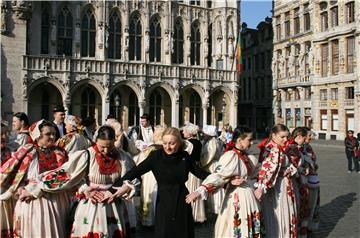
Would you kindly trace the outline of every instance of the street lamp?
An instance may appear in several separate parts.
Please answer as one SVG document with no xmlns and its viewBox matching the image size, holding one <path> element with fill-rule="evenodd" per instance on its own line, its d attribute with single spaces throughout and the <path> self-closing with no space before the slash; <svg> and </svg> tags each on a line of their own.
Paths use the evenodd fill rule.
<svg viewBox="0 0 360 238">
<path fill-rule="evenodd" d="M 119 110 L 120 102 L 120 98 L 118 94 L 116 94 L 114 99 L 115 105 L 115 109 L 116 119 L 119 120 Z"/>
</svg>

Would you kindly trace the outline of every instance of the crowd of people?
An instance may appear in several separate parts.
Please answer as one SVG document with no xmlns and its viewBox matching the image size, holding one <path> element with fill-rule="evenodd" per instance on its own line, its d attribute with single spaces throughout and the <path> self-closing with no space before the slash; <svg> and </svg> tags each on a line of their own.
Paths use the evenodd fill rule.
<svg viewBox="0 0 360 238">
<path fill-rule="evenodd" d="M 310 144 L 312 137 L 311 130 L 306 127 L 298 127 L 290 134 L 289 129 L 281 124 L 274 125 L 269 136 L 258 145 L 260 152 L 259 156 L 248 154 L 253 141 L 253 132 L 247 127 L 239 126 L 234 129 L 227 127 L 220 133 L 214 125 L 205 125 L 201 128 L 188 122 L 181 128 L 161 126 L 152 126 L 148 114 L 141 115 L 140 126 L 135 126 L 125 133 L 121 124 L 110 114 L 104 125 L 97 127 L 94 118 L 81 118 L 68 114 L 62 105 L 53 108 L 54 121 L 40 120 L 30 125 L 28 116 L 21 112 L 14 114 L 11 130 L 7 122 L 1 120 L 1 168 L 0 181 L 1 237 L 132 237 L 137 225 L 153 227 L 155 238 L 178 238 L 194 237 L 194 224 L 206 222 L 210 214 L 217 214 L 214 237 L 307 237 L 308 233 L 317 229 L 319 221 L 319 182 L 316 156 Z M 140 206 L 134 206 L 134 194 L 140 194 Z"/>
<path fill-rule="evenodd" d="M 358 173 L 360 173 L 359 164 L 359 151 L 360 137 L 360 133 L 357 134 L 357 139 L 354 135 L 354 131 L 352 130 L 347 130 L 347 135 L 344 141 L 345 147 L 345 151 L 348 162 L 348 173 L 352 173 L 354 171 Z"/>
</svg>

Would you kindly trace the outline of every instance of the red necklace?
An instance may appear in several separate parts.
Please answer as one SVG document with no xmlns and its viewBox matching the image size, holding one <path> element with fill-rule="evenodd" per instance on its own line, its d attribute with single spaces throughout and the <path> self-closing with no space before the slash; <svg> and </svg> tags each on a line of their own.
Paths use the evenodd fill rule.
<svg viewBox="0 0 360 238">
<path fill-rule="evenodd" d="M 42 173 L 49 170 L 56 169 L 58 166 L 58 162 L 54 150 L 50 148 L 45 150 L 47 150 L 48 151 L 43 151 L 37 144 L 36 146 L 38 157 L 38 165 L 39 173 Z"/>
<path fill-rule="evenodd" d="M 105 174 L 107 175 L 115 173 L 120 171 L 119 164 L 117 161 L 117 153 L 110 156 L 105 155 L 107 156 L 104 157 L 100 152 L 96 144 L 95 144 L 92 146 L 95 151 L 95 156 L 99 169 L 100 174 Z"/>
</svg>

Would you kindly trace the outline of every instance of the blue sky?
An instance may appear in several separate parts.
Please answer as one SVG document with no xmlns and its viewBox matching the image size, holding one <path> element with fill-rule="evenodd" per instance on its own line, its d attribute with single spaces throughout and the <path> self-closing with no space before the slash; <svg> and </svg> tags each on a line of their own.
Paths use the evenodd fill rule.
<svg viewBox="0 0 360 238">
<path fill-rule="evenodd" d="M 241 0 L 241 22 L 246 22 L 249 28 L 256 28 L 256 27 L 260 21 L 264 20 L 266 16 L 271 17 L 272 15 L 271 11 L 272 9 L 272 1 L 270 0 Z"/>
</svg>

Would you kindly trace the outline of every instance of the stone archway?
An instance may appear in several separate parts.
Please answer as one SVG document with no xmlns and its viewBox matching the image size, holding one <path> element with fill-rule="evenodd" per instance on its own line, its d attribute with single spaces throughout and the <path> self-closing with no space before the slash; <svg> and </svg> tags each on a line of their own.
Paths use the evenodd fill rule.
<svg viewBox="0 0 360 238">
<path fill-rule="evenodd" d="M 214 91 L 213 91 L 209 97 L 209 107 L 207 113 L 207 120 L 209 124 L 217 126 L 220 130 L 224 125 L 229 124 L 230 124 L 230 120 L 231 100 L 228 94 L 223 91 L 224 90 L 218 89 Z"/>
<path fill-rule="evenodd" d="M 164 88 L 160 87 L 157 87 L 151 91 L 147 100 L 148 109 L 151 120 L 152 125 L 165 125 L 170 126 L 171 124 L 171 118 L 172 114 L 171 107 L 171 98 L 169 94 Z"/>
<path fill-rule="evenodd" d="M 90 84 L 84 84 L 77 87 L 76 93 L 74 89 L 71 98 L 71 102 L 70 113 L 74 115 L 80 116 L 82 118 L 89 117 L 94 117 L 99 124 L 102 120 L 102 99 L 100 94 L 96 88 Z"/>
<path fill-rule="evenodd" d="M 197 125 L 202 125 L 202 120 L 203 122 L 202 115 L 202 100 L 198 92 L 192 88 L 187 88 L 182 92 L 179 105 L 179 125 L 183 125 L 186 122 L 190 122 Z"/>
<path fill-rule="evenodd" d="M 120 85 L 115 88 L 111 93 L 110 98 L 110 114 L 114 115 L 118 121 L 122 124 L 124 129 L 126 129 L 131 126 L 139 125 L 140 116 L 138 98 L 134 90 L 130 87 L 126 85 Z"/>
<path fill-rule="evenodd" d="M 31 121 L 37 121 L 41 119 L 44 119 L 52 121 L 53 120 L 52 109 L 57 105 L 62 105 L 62 97 L 60 92 L 56 86 L 48 82 L 44 82 L 37 85 L 29 91 L 28 110 L 28 114 Z"/>
</svg>

